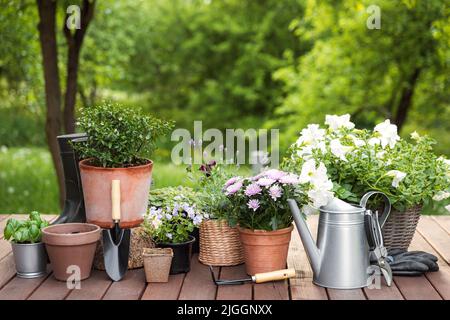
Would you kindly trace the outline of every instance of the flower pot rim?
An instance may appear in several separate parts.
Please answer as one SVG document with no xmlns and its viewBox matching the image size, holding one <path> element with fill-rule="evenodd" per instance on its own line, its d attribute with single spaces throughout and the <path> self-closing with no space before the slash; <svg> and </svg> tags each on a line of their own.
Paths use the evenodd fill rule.
<svg viewBox="0 0 450 320">
<path fill-rule="evenodd" d="M 101 228 L 95 224 L 85 223 L 68 223 L 64 224 L 51 225 L 47 227 L 42 230 L 42 241 L 48 246 L 74 246 L 87 245 L 98 241 L 100 237 Z M 73 226 L 87 226 L 93 229 L 85 232 L 75 232 L 78 230 L 72 230 L 73 233 L 57 233 L 51 230 L 54 229 L 68 227 Z"/>
<path fill-rule="evenodd" d="M 113 168 L 111 167 L 105 167 L 97 166 L 89 164 L 89 161 L 93 160 L 94 158 L 90 157 L 92 158 L 87 158 L 80 161 L 79 162 L 80 169 L 89 170 L 95 170 L 114 171 L 127 170 L 138 169 L 142 169 L 153 166 L 153 161 L 150 159 L 143 158 L 148 162 L 146 164 L 138 165 L 134 166 Z"/>
<path fill-rule="evenodd" d="M 193 236 L 189 235 L 189 240 L 185 242 L 179 243 L 174 243 L 160 242 L 156 244 L 158 245 L 175 246 L 181 246 L 195 242 L 196 238 Z"/>
<path fill-rule="evenodd" d="M 100 227 L 94 224 L 88 223 L 65 223 L 63 224 L 57 224 L 48 226 L 42 229 L 42 233 L 49 235 L 65 236 L 72 237 L 77 237 L 81 235 L 93 234 L 94 233 L 98 232 L 100 229 Z M 60 225 L 68 226 L 72 226 L 81 225 L 85 226 L 94 227 L 94 229 L 90 231 L 85 232 L 71 233 L 57 233 L 49 231 L 47 230 L 50 230 L 62 226 Z"/>
<path fill-rule="evenodd" d="M 168 256 L 173 257 L 174 254 L 172 249 L 170 248 L 143 248 L 142 256 L 145 258 L 146 257 L 151 257 Z M 151 252 L 154 251 L 156 252 Z"/>
<path fill-rule="evenodd" d="M 237 228 L 240 232 L 249 234 L 258 235 L 277 234 L 287 233 L 288 232 L 292 231 L 294 227 L 292 223 L 291 226 L 285 228 L 274 230 L 251 229 L 250 229 L 237 226 Z"/>
</svg>

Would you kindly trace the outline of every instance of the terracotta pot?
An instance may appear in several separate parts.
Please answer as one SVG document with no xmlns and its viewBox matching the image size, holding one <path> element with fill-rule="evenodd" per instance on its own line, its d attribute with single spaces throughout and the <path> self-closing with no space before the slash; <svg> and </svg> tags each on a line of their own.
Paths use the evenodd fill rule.
<svg viewBox="0 0 450 320">
<path fill-rule="evenodd" d="M 288 250 L 293 226 L 275 231 L 256 230 L 252 230 L 238 227 L 240 237 L 244 250 L 244 256 L 247 274 L 251 275 L 278 270 L 286 268 Z"/>
<path fill-rule="evenodd" d="M 79 162 L 86 212 L 86 216 L 87 222 L 95 224 L 103 228 L 113 228 L 113 223 L 111 216 L 111 184 L 112 180 L 121 180 L 121 213 L 120 228 L 130 228 L 135 227 L 142 223 L 144 215 L 147 209 L 153 164 L 151 160 L 145 165 L 123 168 L 108 168 L 98 167 L 90 165 L 91 159 L 86 159 Z"/>
<path fill-rule="evenodd" d="M 80 270 L 80 280 L 87 279 L 90 275 L 97 243 L 99 241 L 101 229 L 97 226 L 92 224 L 78 223 L 68 223 L 66 224 L 60 224 L 47 227 L 42 230 L 42 240 L 45 244 L 55 278 L 61 281 L 66 281 L 68 277 L 72 275 L 72 272 L 67 273 L 69 266 L 78 266 Z"/>
</svg>

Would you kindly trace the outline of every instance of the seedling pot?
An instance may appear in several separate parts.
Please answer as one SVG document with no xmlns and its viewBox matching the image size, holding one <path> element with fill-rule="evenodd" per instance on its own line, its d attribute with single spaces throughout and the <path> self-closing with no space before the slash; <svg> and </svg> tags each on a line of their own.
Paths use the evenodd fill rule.
<svg viewBox="0 0 450 320">
<path fill-rule="evenodd" d="M 244 249 L 244 255 L 246 270 L 247 274 L 252 275 L 284 269 L 286 268 L 288 250 L 293 226 L 275 231 L 256 230 L 252 230 L 238 227 L 242 244 Z"/>
<path fill-rule="evenodd" d="M 158 247 L 163 248 L 171 248 L 173 251 L 173 255 L 172 264 L 170 270 L 170 274 L 186 273 L 190 271 L 192 252 L 192 246 L 196 239 L 191 235 L 190 238 L 187 242 L 174 244 L 170 243 L 162 243 L 158 244 Z"/>
<path fill-rule="evenodd" d="M 43 242 L 27 244 L 23 244 L 11 242 L 17 274 L 17 276 L 21 278 L 34 278 L 41 277 L 47 274 L 47 254 L 45 248 L 45 246 Z"/>
<path fill-rule="evenodd" d="M 88 223 L 96 224 L 102 228 L 111 229 L 114 225 L 111 219 L 111 184 L 112 180 L 121 180 L 121 213 L 120 228 L 131 228 L 136 227 L 143 222 L 143 216 L 147 210 L 153 163 L 150 159 L 147 164 L 122 168 L 105 168 L 92 165 L 92 158 L 80 161 L 79 165 L 86 211 L 86 218 Z"/>
<path fill-rule="evenodd" d="M 66 224 L 54 225 L 42 229 L 42 239 L 45 244 L 53 271 L 55 278 L 61 281 L 66 281 L 68 277 L 74 274 L 74 270 L 79 269 L 80 280 L 87 279 L 90 275 L 97 243 L 100 238 L 101 229 L 97 226 L 92 224 L 78 223 L 70 223 Z"/>
<path fill-rule="evenodd" d="M 170 248 L 144 248 L 142 253 L 143 257 L 145 274 L 147 282 L 168 282 L 171 265 L 173 257 L 173 250 Z"/>
</svg>

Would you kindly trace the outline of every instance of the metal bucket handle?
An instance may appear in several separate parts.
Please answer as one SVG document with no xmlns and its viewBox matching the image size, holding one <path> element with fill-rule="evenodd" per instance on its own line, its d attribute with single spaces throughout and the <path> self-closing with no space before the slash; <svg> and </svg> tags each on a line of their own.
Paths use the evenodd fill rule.
<svg viewBox="0 0 450 320">
<path fill-rule="evenodd" d="M 387 220 L 389 215 L 391 211 L 391 203 L 389 199 L 384 193 L 377 191 L 369 191 L 361 198 L 360 205 L 361 207 L 366 208 L 367 203 L 370 197 L 371 197 L 376 194 L 378 194 L 382 195 L 383 199 L 384 199 L 385 205 L 383 213 L 379 217 L 379 223 L 382 229 Z"/>
</svg>

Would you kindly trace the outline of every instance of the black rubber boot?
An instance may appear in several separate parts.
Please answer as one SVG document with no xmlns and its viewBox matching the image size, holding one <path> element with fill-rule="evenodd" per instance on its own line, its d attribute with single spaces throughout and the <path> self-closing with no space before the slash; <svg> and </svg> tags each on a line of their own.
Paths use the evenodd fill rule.
<svg viewBox="0 0 450 320">
<path fill-rule="evenodd" d="M 75 143 L 82 143 L 86 140 L 87 136 L 85 133 L 77 133 L 73 134 L 63 135 L 57 137 L 60 149 L 60 154 L 64 172 L 64 176 L 66 193 L 63 211 L 53 224 L 57 224 L 77 222 L 85 222 L 86 220 L 84 200 L 80 174 L 78 165 L 79 159 L 77 155 L 74 151 L 70 142 Z"/>
</svg>

